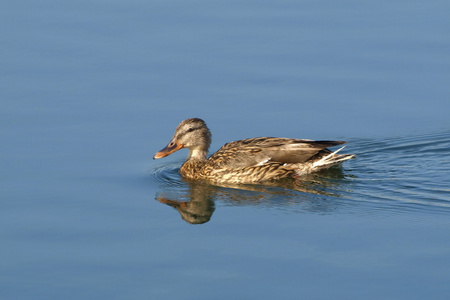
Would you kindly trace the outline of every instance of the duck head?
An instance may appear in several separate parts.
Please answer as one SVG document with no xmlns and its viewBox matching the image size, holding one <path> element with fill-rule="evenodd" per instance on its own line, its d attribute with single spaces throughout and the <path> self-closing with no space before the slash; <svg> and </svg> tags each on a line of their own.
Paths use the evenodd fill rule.
<svg viewBox="0 0 450 300">
<path fill-rule="evenodd" d="M 183 148 L 189 148 L 189 154 L 188 159 L 193 157 L 202 158 L 206 157 L 211 141 L 211 134 L 206 124 L 202 119 L 196 118 L 191 118 L 181 122 L 177 127 L 171 140 L 166 147 L 161 150 L 154 155 L 153 159 L 158 159 L 169 155 Z"/>
</svg>

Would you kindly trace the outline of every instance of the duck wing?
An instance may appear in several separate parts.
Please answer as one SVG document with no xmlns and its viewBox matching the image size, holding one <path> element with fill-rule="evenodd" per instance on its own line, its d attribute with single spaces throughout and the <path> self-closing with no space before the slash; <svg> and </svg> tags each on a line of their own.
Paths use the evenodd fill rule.
<svg viewBox="0 0 450 300">
<path fill-rule="evenodd" d="M 231 142 L 226 144 L 210 157 L 208 162 L 218 168 L 232 169 L 265 164 L 269 162 L 288 163 L 304 163 L 316 155 L 322 153 L 331 153 L 326 148 L 346 143 L 342 141 L 316 141 L 301 139 L 280 138 L 270 137 L 259 137 Z"/>
</svg>

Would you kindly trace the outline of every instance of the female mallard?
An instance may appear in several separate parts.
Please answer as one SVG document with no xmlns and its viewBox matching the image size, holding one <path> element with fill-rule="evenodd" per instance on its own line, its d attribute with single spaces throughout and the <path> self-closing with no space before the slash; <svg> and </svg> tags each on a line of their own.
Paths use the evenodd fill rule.
<svg viewBox="0 0 450 300">
<path fill-rule="evenodd" d="M 206 157 L 211 141 L 211 134 L 205 122 L 198 118 L 191 118 L 181 122 L 176 129 L 172 139 L 166 147 L 154 155 L 155 160 L 169 155 L 182 148 L 189 148 L 189 153 L 187 159 L 180 168 L 180 172 L 183 177 L 193 180 L 203 180 L 218 183 L 228 183 L 232 184 L 239 183 L 259 183 L 286 178 L 295 178 L 299 176 L 322 170 L 341 163 L 346 160 L 353 158 L 354 154 L 337 154 L 343 147 L 333 153 L 326 148 L 346 143 L 342 141 L 315 141 L 303 139 L 299 139 L 268 137 L 260 137 L 234 141 L 226 144 L 210 157 Z"/>
</svg>

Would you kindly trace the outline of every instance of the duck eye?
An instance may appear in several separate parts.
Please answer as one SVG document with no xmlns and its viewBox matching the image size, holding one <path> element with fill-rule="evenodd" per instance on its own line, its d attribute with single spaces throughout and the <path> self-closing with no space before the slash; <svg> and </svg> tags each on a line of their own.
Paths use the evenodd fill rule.
<svg viewBox="0 0 450 300">
<path fill-rule="evenodd" d="M 195 130 L 195 128 L 191 128 L 193 127 L 189 128 L 188 127 L 187 132 L 191 132 Z"/>
</svg>

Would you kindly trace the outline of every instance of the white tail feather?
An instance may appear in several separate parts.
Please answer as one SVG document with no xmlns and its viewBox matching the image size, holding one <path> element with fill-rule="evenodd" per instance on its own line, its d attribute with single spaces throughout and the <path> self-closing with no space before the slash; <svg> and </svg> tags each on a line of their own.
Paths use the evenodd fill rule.
<svg viewBox="0 0 450 300">
<path fill-rule="evenodd" d="M 323 157 L 319 160 L 313 163 L 313 168 L 318 167 L 322 167 L 334 165 L 354 157 L 354 155 L 340 155 L 336 157 L 338 152 L 342 150 L 342 149 L 346 147 L 344 146 L 337 150 Z"/>
</svg>

